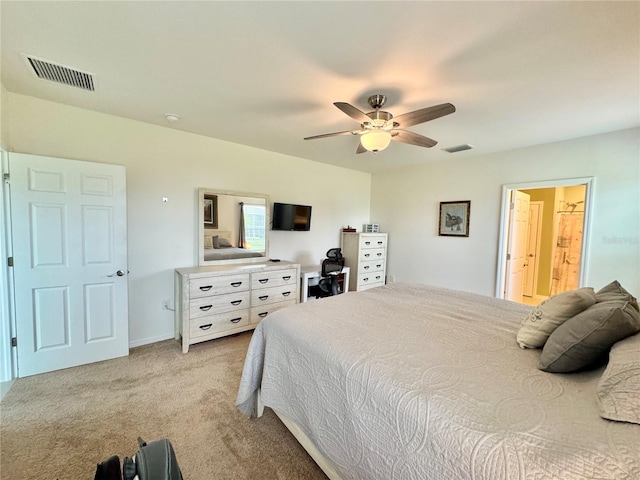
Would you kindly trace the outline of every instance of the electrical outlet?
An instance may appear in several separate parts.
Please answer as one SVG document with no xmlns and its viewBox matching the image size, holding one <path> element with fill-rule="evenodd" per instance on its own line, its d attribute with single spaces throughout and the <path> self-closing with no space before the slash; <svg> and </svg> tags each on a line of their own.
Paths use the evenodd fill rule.
<svg viewBox="0 0 640 480">
<path fill-rule="evenodd" d="M 396 281 L 396 279 L 395 275 L 389 275 L 389 278 L 388 276 L 389 283 L 392 283 Z"/>
</svg>

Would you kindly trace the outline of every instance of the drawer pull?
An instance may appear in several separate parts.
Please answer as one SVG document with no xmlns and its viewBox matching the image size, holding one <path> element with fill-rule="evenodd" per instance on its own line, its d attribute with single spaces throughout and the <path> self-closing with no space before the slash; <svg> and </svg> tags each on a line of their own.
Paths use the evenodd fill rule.
<svg viewBox="0 0 640 480">
<path fill-rule="evenodd" d="M 201 325 L 199 328 L 202 330 L 207 330 L 212 327 L 212 323 L 208 323 L 210 324 Z"/>
<path fill-rule="evenodd" d="M 257 280 L 260 282 L 258 283 L 265 284 L 269 281 L 268 277 L 267 279 L 261 279 Z"/>
<path fill-rule="evenodd" d="M 363 242 L 366 244 L 364 245 L 368 245 L 366 246 L 370 245 L 370 243 L 372 242 L 368 241 Z"/>
<path fill-rule="evenodd" d="M 377 268 L 381 268 L 383 266 L 381 264 L 377 264 L 376 266 Z"/>
<path fill-rule="evenodd" d="M 383 243 L 383 241 L 378 241 L 378 245 L 382 245 Z"/>
<path fill-rule="evenodd" d="M 235 306 L 239 305 L 242 301 L 243 300 L 237 300 L 235 301 L 231 301 L 230 303 Z"/>
<path fill-rule="evenodd" d="M 261 318 L 263 318 L 267 316 L 268 314 L 268 312 L 261 312 L 263 313 L 259 313 L 258 316 Z"/>
<path fill-rule="evenodd" d="M 230 285 L 233 287 L 239 287 L 242 283 L 242 281 L 237 281 L 239 282 L 232 282 Z"/>
<path fill-rule="evenodd" d="M 363 282 L 366 282 L 370 279 L 367 277 L 365 278 L 363 278 Z"/>
<path fill-rule="evenodd" d="M 368 253 L 367 253 L 363 256 L 368 257 L 371 255 Z"/>
<path fill-rule="evenodd" d="M 381 277 L 380 276 L 376 276 L 376 278 L 378 281 Z"/>
<path fill-rule="evenodd" d="M 282 295 L 286 297 L 287 296 L 291 294 L 291 291 L 286 291 L 288 292 L 282 292 Z"/>
<path fill-rule="evenodd" d="M 207 311 L 211 309 L 213 305 L 206 305 L 204 306 L 200 306 L 199 308 L 203 311 Z"/>
<path fill-rule="evenodd" d="M 377 255 L 377 256 L 381 257 L 379 256 L 382 256 L 382 253 L 380 252 L 378 252 Z"/>
<path fill-rule="evenodd" d="M 238 318 L 231 319 L 230 322 L 235 324 L 236 323 L 240 322 L 242 318 L 240 317 L 236 317 Z"/>
<path fill-rule="evenodd" d="M 203 286 L 199 287 L 201 291 L 207 291 L 211 290 L 212 286 L 210 285 L 206 286 Z"/>
<path fill-rule="evenodd" d="M 287 281 L 292 277 L 290 276 L 284 276 L 281 278 L 285 281 Z"/>
<path fill-rule="evenodd" d="M 362 267 L 365 269 L 363 270 L 367 270 L 371 267 L 367 265 L 367 266 Z"/>
<path fill-rule="evenodd" d="M 264 296 L 257 297 L 261 300 L 265 300 L 270 296 L 266 295 L 262 295 Z"/>
</svg>

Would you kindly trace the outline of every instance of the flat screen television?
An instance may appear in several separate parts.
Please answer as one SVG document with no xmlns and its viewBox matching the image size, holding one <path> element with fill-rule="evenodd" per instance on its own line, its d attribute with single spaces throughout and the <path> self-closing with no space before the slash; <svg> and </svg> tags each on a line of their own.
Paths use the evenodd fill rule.
<svg viewBox="0 0 640 480">
<path fill-rule="evenodd" d="M 272 230 L 299 231 L 309 231 L 310 229 L 311 212 L 312 206 L 289 204 L 274 202 L 273 207 L 272 226 Z"/>
</svg>

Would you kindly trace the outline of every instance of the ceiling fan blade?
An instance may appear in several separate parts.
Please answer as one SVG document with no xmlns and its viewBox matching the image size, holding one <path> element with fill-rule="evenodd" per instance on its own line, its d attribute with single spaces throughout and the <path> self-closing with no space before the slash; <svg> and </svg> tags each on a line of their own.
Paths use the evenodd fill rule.
<svg viewBox="0 0 640 480">
<path fill-rule="evenodd" d="M 394 117 L 393 121 L 403 128 L 415 125 L 429 121 L 455 112 L 456 110 L 455 106 L 450 103 L 446 103 L 434 106 L 407 113 Z"/>
<path fill-rule="evenodd" d="M 402 130 L 392 130 L 391 135 L 392 140 L 413 145 L 424 147 L 432 147 L 439 142 L 424 136 L 410 131 Z"/>
<path fill-rule="evenodd" d="M 359 141 L 358 146 L 356 151 L 356 155 L 357 154 L 365 153 L 367 151 L 361 143 Z"/>
<path fill-rule="evenodd" d="M 304 140 L 310 140 L 314 139 L 325 138 L 334 136 L 347 135 L 354 135 L 358 134 L 361 130 L 351 130 L 349 131 L 344 131 L 331 133 L 323 134 L 307 137 L 304 138 Z"/>
<path fill-rule="evenodd" d="M 370 122 L 372 119 L 363 112 L 357 108 L 347 103 L 343 102 L 334 102 L 334 105 L 347 115 L 361 123 Z"/>
</svg>

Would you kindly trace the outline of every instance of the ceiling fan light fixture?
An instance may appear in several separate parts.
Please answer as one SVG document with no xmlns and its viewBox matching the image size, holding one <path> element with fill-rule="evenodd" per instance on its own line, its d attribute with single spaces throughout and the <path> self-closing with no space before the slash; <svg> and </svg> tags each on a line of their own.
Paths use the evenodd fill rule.
<svg viewBox="0 0 640 480">
<path fill-rule="evenodd" d="M 385 149 L 389 146 L 391 139 L 391 135 L 388 131 L 382 130 L 372 130 L 362 135 L 360 140 L 362 145 L 365 149 L 374 153 Z"/>
<path fill-rule="evenodd" d="M 390 113 L 379 109 L 386 103 L 386 97 L 382 95 L 372 95 L 368 100 L 373 111 L 366 113 L 346 102 L 334 102 L 334 106 L 353 119 L 360 123 L 361 129 L 323 134 L 303 138 L 309 140 L 352 134 L 361 136 L 355 154 L 361 154 L 367 151 L 376 152 L 386 149 L 389 145 L 391 140 L 411 145 L 429 148 L 435 146 L 438 142 L 432 139 L 405 129 L 405 128 L 439 118 L 456 112 L 455 106 L 449 103 L 440 104 L 406 113 L 396 117 Z"/>
</svg>

